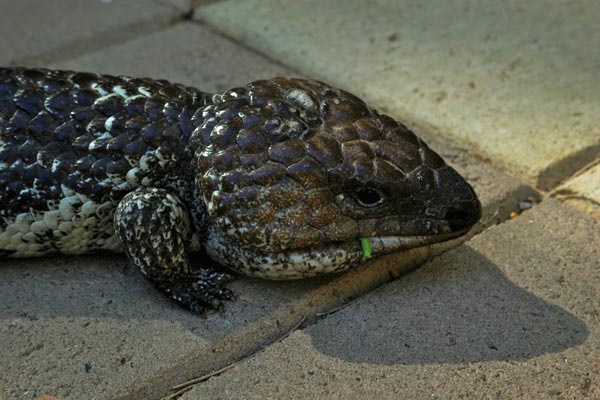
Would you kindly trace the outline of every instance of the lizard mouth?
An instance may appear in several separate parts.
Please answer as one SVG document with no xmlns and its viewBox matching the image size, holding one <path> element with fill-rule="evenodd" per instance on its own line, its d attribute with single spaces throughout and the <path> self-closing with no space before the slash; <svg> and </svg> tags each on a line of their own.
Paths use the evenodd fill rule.
<svg viewBox="0 0 600 400">
<path fill-rule="evenodd" d="M 289 280 L 300 279 L 332 273 L 340 272 L 356 266 L 374 257 L 450 240 L 463 235 L 468 229 L 459 231 L 432 235 L 416 236 L 378 236 L 363 238 L 356 238 L 348 241 L 328 243 L 322 246 L 298 249 L 274 253 L 264 253 L 248 250 L 233 243 L 229 238 L 214 229 L 210 234 L 206 246 L 207 254 L 216 261 L 244 275 L 274 280 Z"/>
</svg>

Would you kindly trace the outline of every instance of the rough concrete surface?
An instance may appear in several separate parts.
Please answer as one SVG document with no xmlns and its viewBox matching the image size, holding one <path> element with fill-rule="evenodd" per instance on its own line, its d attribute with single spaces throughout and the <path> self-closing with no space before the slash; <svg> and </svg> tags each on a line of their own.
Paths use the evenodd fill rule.
<svg viewBox="0 0 600 400">
<path fill-rule="evenodd" d="M 130 266 L 125 256 L 99 256 L 54 258 L 4 262 L 0 270 L 0 368 L 0 398 L 15 399 L 35 398 L 41 395 L 51 395 L 59 399 L 109 398 L 131 392 L 153 379 L 159 387 L 173 384 L 173 374 L 192 377 L 194 372 L 186 371 L 186 363 L 192 368 L 205 362 L 188 358 L 210 353 L 212 344 L 263 317 L 279 305 L 300 296 L 324 281 L 275 283 L 250 280 L 238 281 L 228 286 L 239 296 L 219 313 L 209 313 L 206 318 L 195 316 L 171 303 Z M 280 335 L 274 328 L 273 337 Z M 218 362 L 219 355 L 211 357 Z"/>
<path fill-rule="evenodd" d="M 595 217 L 600 220 L 600 156 L 598 161 L 586 168 L 559 187 L 552 193 L 552 196 Z"/>
<path fill-rule="evenodd" d="M 182 11 L 171 5 L 152 0 L 130 1 L 68 0 L 39 1 L 35 0 L 22 0 L 16 1 L 0 0 L 0 65 L 15 65 L 40 66 L 52 61 L 59 60 L 125 40 L 130 37 L 165 27 L 182 16 Z"/>
<path fill-rule="evenodd" d="M 98 52 L 93 52 L 77 58 L 52 64 L 56 68 L 90 71 L 118 75 L 146 76 L 156 79 L 164 79 L 192 86 L 208 92 L 221 92 L 236 86 L 243 85 L 254 80 L 271 78 L 280 75 L 300 75 L 287 68 L 272 62 L 265 58 L 228 40 L 209 29 L 196 23 L 184 21 L 170 28 L 143 36 Z"/>
<path fill-rule="evenodd" d="M 412 398 L 431 394 L 442 397 L 512 398 L 538 393 L 540 398 L 573 398 L 598 395 L 598 255 L 590 248 L 598 242 L 598 227 L 574 211 L 548 200 L 515 220 L 483 233 L 470 244 L 436 259 L 423 268 L 319 321 L 314 314 L 329 310 L 422 263 L 439 250 L 421 249 L 376 260 L 346 275 L 297 282 L 272 282 L 240 278 L 230 286 L 239 297 L 221 312 L 211 313 L 203 320 L 173 305 L 142 278 L 120 254 L 10 261 L 0 264 L 0 399 L 35 399 L 46 394 L 57 399 L 99 399 L 160 398 L 174 385 L 230 363 L 262 346 L 267 346 L 306 316 L 309 326 L 245 363 L 196 388 L 186 398 L 361 397 Z M 45 50 L 60 49 L 48 67 L 162 78 L 217 92 L 257 79 L 293 74 L 324 77 L 301 62 L 296 73 L 195 22 L 183 21 L 168 27 L 170 19 L 202 1 L 157 0 L 141 12 L 128 2 L 101 1 L 82 8 L 68 0 L 45 4 L 20 14 L 13 12 L 23 5 L 11 3 L 9 10 L 23 27 L 6 30 L 4 54 L 17 54 L 29 36 L 23 33 L 53 15 L 46 4 L 72 7 L 69 13 L 58 13 L 54 30 L 43 25 L 38 34 L 46 41 L 41 47 L 23 56 L 41 65 Z M 420 120 L 408 114 L 410 125 L 473 184 L 484 205 L 484 221 L 501 223 L 521 202 L 541 195 L 518 179 L 497 170 L 483 156 L 466 154 L 445 139 L 446 126 L 435 118 Z M 397 112 L 397 86 L 379 88 L 379 99 L 359 82 L 348 80 L 344 68 L 328 81 L 369 96 L 382 110 Z M 77 15 L 94 32 L 72 32 L 73 39 L 63 32 Z M 113 5 L 110 19 L 94 7 Z M 288 21 L 290 29 L 305 16 L 296 16 Z M 301 11 L 303 2 L 289 7 Z M 85 18 L 101 18 L 101 25 Z M 142 30 L 130 31 L 130 22 Z M 562 154 L 549 155 L 562 162 Z M 535 143 L 523 146 L 537 151 Z M 69 55 L 86 53 L 71 60 Z"/>
<path fill-rule="evenodd" d="M 480 234 L 467 244 L 447 253 L 411 274 L 359 299 L 346 308 L 300 331 L 218 376 L 196 386 L 182 398 L 188 400 L 200 398 L 235 399 L 239 398 L 356 399 L 362 398 L 409 399 L 600 399 L 600 324 L 598 283 L 600 279 L 600 225 L 594 220 L 549 198 L 519 217 Z"/>
<path fill-rule="evenodd" d="M 593 159 L 600 151 L 600 82 L 597 78 L 600 61 L 600 39 L 600 3 L 575 1 L 534 1 L 473 2 L 469 0 L 424 2 L 417 0 L 394 1 L 380 0 L 367 2 L 359 0 L 317 1 L 249 0 L 244 2 L 224 1 L 198 9 L 197 16 L 219 30 L 294 68 L 352 90 L 378 106 L 384 107 L 394 115 L 429 126 L 440 134 L 488 158 L 495 164 L 547 190 Z"/>
</svg>

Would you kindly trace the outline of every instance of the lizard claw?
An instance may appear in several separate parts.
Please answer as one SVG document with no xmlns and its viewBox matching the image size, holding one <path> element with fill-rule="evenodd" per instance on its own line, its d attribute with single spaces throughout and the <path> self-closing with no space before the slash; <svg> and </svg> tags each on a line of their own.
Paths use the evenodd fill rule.
<svg viewBox="0 0 600 400">
<path fill-rule="evenodd" d="M 205 269 L 201 269 L 183 278 L 171 283 L 168 287 L 164 288 L 171 298 L 181 306 L 191 311 L 195 314 L 203 314 L 210 309 L 220 309 L 225 301 L 230 300 L 234 298 L 234 293 L 223 285 L 232 280 L 233 276 L 229 274 Z"/>
</svg>

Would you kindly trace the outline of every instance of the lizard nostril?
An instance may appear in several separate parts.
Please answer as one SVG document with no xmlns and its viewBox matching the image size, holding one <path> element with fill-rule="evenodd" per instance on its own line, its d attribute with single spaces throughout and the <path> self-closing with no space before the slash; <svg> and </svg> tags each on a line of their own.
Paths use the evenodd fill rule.
<svg viewBox="0 0 600 400">
<path fill-rule="evenodd" d="M 449 208 L 446 214 L 446 219 L 450 227 L 453 232 L 460 231 L 472 225 L 476 222 L 479 217 L 479 213 L 476 207 L 472 207 L 471 203 L 466 205 L 456 206 Z"/>
</svg>

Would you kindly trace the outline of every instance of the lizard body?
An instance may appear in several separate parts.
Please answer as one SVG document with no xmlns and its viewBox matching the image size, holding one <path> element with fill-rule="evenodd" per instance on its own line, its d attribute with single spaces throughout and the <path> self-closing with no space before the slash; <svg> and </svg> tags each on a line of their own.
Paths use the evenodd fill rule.
<svg viewBox="0 0 600 400">
<path fill-rule="evenodd" d="M 243 274 L 271 279 L 296 279 L 349 269 L 367 259 L 360 241 L 368 240 L 370 257 L 446 240 L 462 235 L 480 218 L 481 206 L 471 186 L 408 128 L 375 110 L 351 94 L 316 81 L 280 78 L 256 82 L 215 95 L 170 82 L 61 71 L 0 68 L 0 255 L 12 257 L 34 257 L 53 253 L 76 254 L 103 250 L 123 251 L 151 282 L 181 304 L 195 311 L 218 305 L 232 294 L 222 286 L 228 276 L 204 266 L 191 266 L 187 253 L 203 248 L 214 260 Z"/>
</svg>

